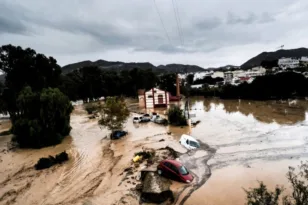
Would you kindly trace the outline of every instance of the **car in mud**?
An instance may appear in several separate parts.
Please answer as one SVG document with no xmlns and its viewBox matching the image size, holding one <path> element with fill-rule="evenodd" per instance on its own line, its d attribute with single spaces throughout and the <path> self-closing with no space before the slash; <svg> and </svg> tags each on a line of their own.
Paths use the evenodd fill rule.
<svg viewBox="0 0 308 205">
<path fill-rule="evenodd" d="M 183 145 L 186 149 L 191 150 L 195 149 L 200 148 L 200 144 L 197 140 L 190 136 L 185 134 L 183 134 L 180 139 L 180 141 L 179 141 L 181 145 Z"/>
<path fill-rule="evenodd" d="M 116 140 L 119 139 L 128 134 L 126 131 L 116 130 L 117 131 L 113 131 L 110 136 L 110 137 L 112 140 Z"/>
<path fill-rule="evenodd" d="M 157 168 L 157 171 L 159 175 L 178 181 L 188 183 L 192 182 L 193 178 L 194 178 L 189 172 L 186 167 L 182 165 L 179 161 L 173 160 L 164 160 L 160 162 Z"/>
<path fill-rule="evenodd" d="M 142 118 L 143 117 L 133 117 L 133 123 L 137 123 L 141 122 Z"/>
<path fill-rule="evenodd" d="M 142 123 L 146 122 L 150 122 L 151 120 L 151 118 L 149 114 L 144 114 L 141 118 L 140 122 L 144 122 Z"/>
<path fill-rule="evenodd" d="M 153 121 L 154 123 L 159 124 L 167 125 L 168 124 L 168 120 L 164 118 L 163 118 L 158 115 Z"/>
</svg>

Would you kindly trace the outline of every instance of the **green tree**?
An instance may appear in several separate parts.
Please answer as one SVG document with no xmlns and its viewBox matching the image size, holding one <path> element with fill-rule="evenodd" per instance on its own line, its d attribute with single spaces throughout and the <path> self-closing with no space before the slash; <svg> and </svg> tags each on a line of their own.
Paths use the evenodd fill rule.
<svg viewBox="0 0 308 205">
<path fill-rule="evenodd" d="M 101 117 L 99 121 L 99 125 L 103 126 L 112 131 L 119 130 L 123 128 L 123 125 L 126 121 L 130 114 L 128 109 L 123 98 L 119 97 L 109 97 L 103 105 L 102 105 L 100 113 L 101 113 Z"/>
<path fill-rule="evenodd" d="M 193 85 L 194 79 L 194 74 L 188 74 L 186 77 L 186 81 L 189 85 Z"/>
<path fill-rule="evenodd" d="M 47 88 L 42 90 L 42 92 L 33 92 L 30 86 L 26 86 L 20 93 L 17 100 L 18 113 L 17 117 L 12 126 L 12 133 L 15 134 L 15 138 L 21 147 L 25 147 L 40 148 L 46 146 L 54 145 L 60 143 L 64 137 L 68 135 L 71 129 L 70 125 L 70 113 L 72 112 L 73 108 L 67 96 L 63 95 L 57 88 Z"/>
<path fill-rule="evenodd" d="M 6 104 L 6 108 L 10 115 L 13 122 L 18 110 L 16 101 L 20 91 L 26 86 L 30 86 L 34 92 L 40 91 L 44 88 L 51 87 L 56 87 L 60 84 L 60 80 L 61 68 L 57 63 L 55 59 L 51 57 L 48 58 L 42 54 L 37 54 L 34 50 L 29 48 L 23 49 L 19 46 L 16 47 L 11 45 L 5 45 L 0 48 L 0 68 L 5 74 L 5 86 L 6 88 L 3 93 L 3 99 Z"/>
<path fill-rule="evenodd" d="M 0 48 L 0 68 L 5 74 L 5 87 L 1 95 L 1 112 L 9 112 L 12 123 L 12 131 L 14 137 L 21 147 L 29 147 L 38 148 L 55 144 L 60 143 L 63 138 L 69 134 L 71 128 L 69 124 L 70 120 L 70 114 L 73 108 L 68 97 L 61 93 L 57 87 L 60 85 L 61 68 L 54 58 L 45 56 L 37 53 L 33 50 L 29 48 L 23 49 L 19 46 L 5 45 Z"/>
<path fill-rule="evenodd" d="M 288 181 L 291 183 L 292 195 L 288 196 L 288 195 L 281 198 L 280 197 L 284 189 L 283 187 L 276 186 L 275 191 L 273 192 L 268 190 L 266 186 L 260 181 L 259 187 L 247 190 L 243 190 L 246 192 L 246 199 L 247 205 L 278 205 L 281 199 L 283 205 L 308 205 L 308 162 L 303 163 L 299 166 L 299 170 L 297 173 L 294 168 L 290 167 L 287 176 Z"/>
<path fill-rule="evenodd" d="M 276 187 L 274 192 L 268 191 L 267 187 L 262 183 L 264 182 L 260 182 L 258 188 L 251 189 L 249 190 L 245 190 L 246 194 L 247 194 L 246 198 L 247 202 L 247 205 L 278 205 L 279 201 L 279 198 L 284 188 L 276 186 L 278 187 Z"/>
<path fill-rule="evenodd" d="M 185 117 L 184 114 L 183 110 L 179 109 L 181 108 L 177 106 L 172 106 L 174 107 L 169 108 L 167 115 L 168 115 L 168 120 L 171 125 L 179 126 L 183 126 L 187 125 L 187 122 Z"/>
</svg>

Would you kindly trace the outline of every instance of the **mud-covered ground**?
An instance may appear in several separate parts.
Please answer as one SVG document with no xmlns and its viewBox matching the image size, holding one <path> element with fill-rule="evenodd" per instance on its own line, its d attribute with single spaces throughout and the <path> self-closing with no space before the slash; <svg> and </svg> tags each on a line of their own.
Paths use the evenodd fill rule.
<svg viewBox="0 0 308 205">
<path fill-rule="evenodd" d="M 288 186 L 285 176 L 289 166 L 296 166 L 303 160 L 307 160 L 308 123 L 307 117 L 308 101 L 286 102 L 221 101 L 213 100 L 193 99 L 191 103 L 192 110 L 197 116 L 193 119 L 202 121 L 196 127 L 188 128 L 161 126 L 153 123 L 134 125 L 131 118 L 137 114 L 132 114 L 125 126 L 130 135 L 116 141 L 112 141 L 107 137 L 108 131 L 98 127 L 97 120 L 89 120 L 86 114 L 80 107 L 76 108 L 71 118 L 72 131 L 70 135 L 59 145 L 38 150 L 24 149 L 13 149 L 9 144 L 11 136 L 7 135 L 0 136 L 0 204 L 59 204 L 78 204 L 82 205 L 111 204 L 140 204 L 138 194 L 134 189 L 138 183 L 138 172 L 142 167 L 134 168 L 132 173 L 128 176 L 124 170 L 132 166 L 132 160 L 134 153 L 146 148 L 160 149 L 168 146 L 181 153 L 179 158 L 191 171 L 195 176 L 195 180 L 189 185 L 176 182 L 172 184 L 171 188 L 175 195 L 175 204 L 195 205 L 200 204 L 244 204 L 245 195 L 243 189 L 258 185 L 256 180 L 262 180 L 270 187 L 280 184 Z M 65 150 L 69 153 L 70 160 L 64 164 L 40 171 L 34 170 L 33 166 L 39 158 L 57 154 Z M 201 143 L 201 149 L 189 152 L 179 145 L 178 141 L 182 133 L 190 134 L 198 139 Z M 7 130 L 10 126 L 9 122 L 1 122 L 0 132 Z M 158 113 L 164 113 L 164 109 L 159 109 Z M 173 133 L 168 136 L 167 132 Z"/>
</svg>

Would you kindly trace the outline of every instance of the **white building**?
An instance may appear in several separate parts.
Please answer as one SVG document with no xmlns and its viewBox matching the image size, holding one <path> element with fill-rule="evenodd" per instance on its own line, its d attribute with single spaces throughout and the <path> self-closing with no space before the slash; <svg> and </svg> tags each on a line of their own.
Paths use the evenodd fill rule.
<svg viewBox="0 0 308 205">
<path fill-rule="evenodd" d="M 210 76 L 213 78 L 218 78 L 216 77 L 224 78 L 224 72 L 220 71 L 216 71 Z"/>
<path fill-rule="evenodd" d="M 161 90 L 156 88 L 153 88 L 143 93 L 139 93 L 139 97 L 138 95 L 139 101 L 139 105 L 142 107 L 148 108 L 163 107 L 167 107 L 169 104 L 169 93 L 166 91 Z"/>
<path fill-rule="evenodd" d="M 202 79 L 207 76 L 210 76 L 211 74 L 211 72 L 206 71 L 204 72 L 198 72 L 194 73 L 194 81 L 198 79 Z"/>
<path fill-rule="evenodd" d="M 283 69 L 291 68 L 295 68 L 299 66 L 299 61 L 298 59 L 290 58 L 282 58 L 278 60 L 278 66 Z"/>
</svg>

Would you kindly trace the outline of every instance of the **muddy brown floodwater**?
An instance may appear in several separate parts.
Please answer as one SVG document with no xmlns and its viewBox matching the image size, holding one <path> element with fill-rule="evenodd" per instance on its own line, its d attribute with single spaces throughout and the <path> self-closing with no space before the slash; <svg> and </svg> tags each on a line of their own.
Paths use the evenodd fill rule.
<svg viewBox="0 0 308 205">
<path fill-rule="evenodd" d="M 277 102 L 271 101 L 263 102 L 231 100 L 227 101 L 197 99 L 191 99 L 191 109 L 196 115 L 195 120 L 202 120 L 196 127 L 166 127 L 151 123 L 136 125 L 132 124 L 132 118 L 135 114 L 131 115 L 125 127 L 129 135 L 117 141 L 112 141 L 107 137 L 108 131 L 98 127 L 96 119 L 90 120 L 81 107 L 76 107 L 71 117 L 72 132 L 60 145 L 37 150 L 29 149 L 11 149 L 10 144 L 11 135 L 0 135 L 0 204 L 15 204 L 64 205 L 68 204 L 87 205 L 104 204 L 109 205 L 136 205 L 140 203 L 139 197 L 133 188 L 140 182 L 136 180 L 137 172 L 129 177 L 123 171 L 132 165 L 131 161 L 135 152 L 141 151 L 143 147 L 158 149 L 168 146 L 181 153 L 179 158 L 191 171 L 195 176 L 195 180 L 189 185 L 176 182 L 172 184 L 171 188 L 175 194 L 175 204 L 182 205 L 192 205 L 203 204 L 216 205 L 231 204 L 235 205 L 244 204 L 246 195 L 242 189 L 257 186 L 257 180 L 262 181 L 271 188 L 278 184 L 284 185 L 288 189 L 289 185 L 285 176 L 289 166 L 296 166 L 308 159 L 307 145 L 308 141 L 308 101 L 284 102 Z M 41 171 L 34 170 L 33 166 L 39 158 L 54 155 L 65 150 L 69 153 L 70 160 L 66 163 Z M 201 142 L 201 149 L 188 152 L 177 142 L 183 133 L 192 135 Z M 0 133 L 9 129 L 10 125 L 9 121 L 0 121 Z M 159 108 L 158 113 L 162 114 L 166 111 Z M 167 132 L 173 133 L 168 136 Z M 138 111 L 149 112 L 145 110 Z"/>
</svg>

